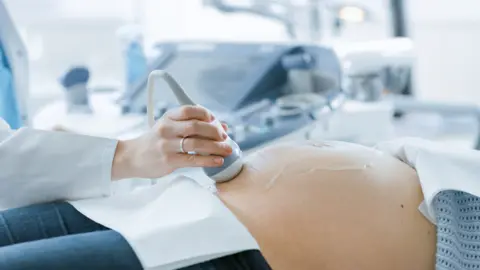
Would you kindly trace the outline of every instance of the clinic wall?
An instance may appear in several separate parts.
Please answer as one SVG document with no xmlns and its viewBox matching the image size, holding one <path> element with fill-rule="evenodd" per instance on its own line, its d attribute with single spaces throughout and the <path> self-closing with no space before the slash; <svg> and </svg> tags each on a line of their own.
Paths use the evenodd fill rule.
<svg viewBox="0 0 480 270">
<path fill-rule="evenodd" d="M 183 0 L 167 1 L 143 0 L 143 7 L 145 16 L 142 21 L 147 39 L 146 43 L 150 45 L 157 41 L 168 40 L 193 40 L 198 39 L 232 41 L 285 41 L 287 38 L 283 27 L 269 20 L 246 14 L 224 14 L 211 8 L 205 8 L 202 3 L 202 0 Z"/>
<path fill-rule="evenodd" d="M 418 57 L 415 68 L 415 86 L 418 96 L 425 99 L 448 100 L 480 103 L 480 72 L 478 68 L 480 61 L 480 0 L 461 0 L 457 1 L 445 0 L 410 0 L 408 4 L 410 14 L 410 30 L 415 42 Z"/>
</svg>

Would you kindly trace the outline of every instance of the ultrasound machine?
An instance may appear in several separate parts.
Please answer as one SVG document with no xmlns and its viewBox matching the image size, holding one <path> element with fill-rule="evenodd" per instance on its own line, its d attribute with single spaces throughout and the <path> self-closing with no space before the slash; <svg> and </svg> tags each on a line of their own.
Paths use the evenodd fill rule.
<svg viewBox="0 0 480 270">
<path fill-rule="evenodd" d="M 90 112 L 74 113 L 68 112 L 64 101 L 49 105 L 34 118 L 38 128 L 50 128 L 46 125 L 60 125 L 66 129 L 86 134 L 120 138 L 139 134 L 147 128 L 146 120 L 147 88 L 148 73 L 153 70 L 165 70 L 171 74 L 197 103 L 209 109 L 221 120 L 228 124 L 230 135 L 244 151 L 257 148 L 272 142 L 287 138 L 305 138 L 305 130 L 337 107 L 342 95 L 341 86 L 342 70 L 340 62 L 332 49 L 316 45 L 248 43 L 171 42 L 157 44 L 159 55 L 150 65 L 148 72 L 118 98 L 100 93 L 90 93 Z M 165 84 L 156 81 L 155 99 L 156 117 L 160 117 L 170 108 L 178 106 L 176 100 Z"/>
</svg>

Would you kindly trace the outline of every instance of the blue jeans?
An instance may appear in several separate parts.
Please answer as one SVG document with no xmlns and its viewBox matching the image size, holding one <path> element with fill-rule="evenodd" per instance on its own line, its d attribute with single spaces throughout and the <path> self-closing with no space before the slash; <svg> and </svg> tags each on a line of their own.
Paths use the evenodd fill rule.
<svg viewBox="0 0 480 270">
<path fill-rule="evenodd" d="M 50 203 L 0 212 L 0 270 L 22 270 L 33 269 L 37 270 L 58 269 L 81 270 L 85 269 L 96 270 L 110 269 L 121 270 L 138 270 L 142 269 L 140 262 L 126 240 L 118 233 L 92 221 L 80 213 L 68 203 Z M 251 269 L 256 270 L 271 269 L 259 251 L 247 251 L 185 268 L 185 270 Z"/>
</svg>

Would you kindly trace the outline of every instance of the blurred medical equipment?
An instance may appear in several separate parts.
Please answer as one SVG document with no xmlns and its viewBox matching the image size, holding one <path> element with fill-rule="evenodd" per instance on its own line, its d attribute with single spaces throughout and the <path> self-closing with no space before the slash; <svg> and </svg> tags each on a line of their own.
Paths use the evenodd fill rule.
<svg viewBox="0 0 480 270">
<path fill-rule="evenodd" d="M 229 134 L 245 152 L 275 141 L 305 138 L 318 139 L 338 139 L 370 144 L 402 134 L 401 130 L 415 112 L 431 112 L 440 115 L 471 115 L 478 118 L 477 105 L 438 103 L 415 100 L 409 85 L 411 69 L 415 58 L 412 41 L 408 37 L 363 43 L 331 43 L 333 49 L 318 45 L 324 35 L 336 27 L 335 21 L 360 22 L 369 19 L 369 12 L 360 5 L 343 5 L 338 2 L 314 0 L 310 1 L 274 1 L 260 0 L 246 2 L 211 0 L 204 3 L 225 12 L 247 12 L 274 19 L 284 24 L 296 42 L 288 44 L 236 44 L 208 42 L 179 42 L 161 43 L 156 46 L 159 56 L 149 64 L 148 71 L 159 69 L 168 71 L 184 85 L 193 99 L 209 108 L 231 127 Z M 35 126 L 39 128 L 50 128 L 58 124 L 69 130 L 92 135 L 126 138 L 140 134 L 147 126 L 144 120 L 146 109 L 146 83 L 149 72 L 145 72 L 138 81 L 123 91 L 120 97 L 116 94 L 97 93 L 90 98 L 93 115 L 67 114 L 65 104 L 57 102 L 44 109 L 35 119 Z M 160 117 L 167 110 L 176 104 L 175 98 L 166 91 L 156 91 L 156 117 Z M 398 12 L 394 17 L 395 35 L 400 36 L 405 34 L 402 11 L 396 0 L 390 2 Z M 400 115 L 404 112 L 404 117 L 391 117 Z M 424 136 L 415 132 L 415 136 Z"/>
<path fill-rule="evenodd" d="M 185 91 L 175 80 L 170 74 L 162 70 L 154 70 L 149 74 L 148 83 L 147 81 L 148 89 L 147 114 L 149 126 L 153 127 L 155 123 L 154 114 L 155 108 L 153 94 L 155 89 L 154 84 L 154 80 L 161 78 L 167 83 L 180 105 L 191 105 L 196 106 L 197 104 L 187 95 Z M 233 148 L 232 154 L 224 158 L 224 163 L 221 167 L 211 168 L 203 168 L 203 170 L 207 176 L 217 182 L 225 182 L 230 180 L 239 174 L 243 167 L 242 153 L 238 145 L 228 136 L 225 142 Z M 223 129 L 221 122 L 216 118 L 213 123 L 220 129 Z M 183 148 L 183 138 L 180 142 L 180 148 L 183 153 Z"/>
<path fill-rule="evenodd" d="M 364 110 L 369 107 L 373 109 L 377 108 L 384 112 L 388 112 L 387 106 L 391 106 L 391 111 L 406 113 L 412 113 L 421 112 L 437 114 L 444 117 L 461 116 L 470 116 L 476 118 L 476 124 L 480 126 L 480 107 L 475 104 L 448 102 L 441 102 L 418 100 L 412 95 L 404 95 L 403 91 L 408 81 L 408 77 L 415 58 L 412 40 L 405 38 L 399 39 L 388 40 L 358 44 L 348 44 L 348 46 L 336 46 L 338 55 L 342 59 L 345 74 L 342 88 L 350 100 L 361 102 Z M 357 115 L 354 122 L 360 127 L 372 122 L 376 118 L 365 117 L 363 122 L 360 122 Z M 480 130 L 476 130 L 474 147 L 480 150 Z M 346 120 L 342 119 L 343 126 L 350 126 Z M 353 109 L 352 113 L 358 114 L 360 112 Z M 401 119 L 396 119 L 397 123 L 401 123 Z M 344 135 L 349 132 L 339 131 Z M 385 118 L 380 116 L 379 120 Z M 369 144 L 376 142 L 372 140 Z"/>
<path fill-rule="evenodd" d="M 162 43 L 157 46 L 160 56 L 150 65 L 149 70 L 160 69 L 168 71 L 184 85 L 193 99 L 210 109 L 230 126 L 230 135 L 245 152 L 278 140 L 312 138 L 308 132 L 317 126 L 325 130 L 325 123 L 336 109 L 341 106 L 345 97 L 341 90 L 342 84 L 342 68 L 338 59 L 332 49 L 308 43 L 301 43 L 297 45 L 283 44 L 239 44 L 196 42 L 184 42 L 180 43 Z M 146 111 L 146 92 L 147 71 L 135 86 L 127 87 L 120 100 L 121 108 L 119 113 L 116 101 L 117 97 L 105 95 L 95 95 L 92 99 L 93 117 L 76 114 L 65 115 L 64 103 L 54 104 L 40 113 L 36 119 L 37 127 L 44 128 L 60 125 L 69 130 L 94 135 L 114 137 L 130 137 L 141 133 L 146 126 L 142 119 Z M 325 8 L 322 1 L 311 1 L 298 5 L 283 1 L 253 1 L 251 6 L 246 5 L 242 8 L 223 1 L 205 1 L 210 5 L 227 12 L 248 12 L 267 17 L 284 23 L 291 34 L 292 39 L 317 42 L 320 38 L 321 30 L 326 28 L 320 20 Z M 359 21 L 368 17 L 363 9 L 355 8 L 344 8 L 340 5 L 330 5 L 328 12 L 335 10 L 337 19 Z M 165 91 L 156 91 L 156 118 L 160 116 L 177 102 Z M 126 31 L 131 40 L 138 44 L 138 31 Z M 136 69 L 132 62 L 128 68 Z M 358 11 L 364 15 L 358 18 Z"/>
<path fill-rule="evenodd" d="M 27 101 L 28 93 L 28 61 L 25 46 L 12 20 L 3 0 L 0 0 L 0 117 L 5 119 L 10 126 L 15 129 L 29 122 L 28 115 Z"/>
<path fill-rule="evenodd" d="M 365 102 L 379 100 L 385 88 L 398 94 L 405 94 L 409 85 L 411 64 L 413 60 L 411 41 L 407 39 L 392 39 L 389 40 L 364 44 L 339 44 L 334 42 L 332 46 L 339 55 L 343 64 L 344 74 L 341 88 L 349 101 L 327 117 L 323 116 L 323 120 L 318 126 L 307 133 L 306 138 L 327 138 L 354 141 L 358 143 L 371 144 L 379 140 L 389 139 L 393 134 L 394 127 L 392 116 L 395 112 L 391 104 L 385 102 L 379 103 Z M 338 36 L 345 25 L 366 22 L 370 20 L 372 15 L 364 4 L 353 2 L 317 0 L 295 1 L 256 0 L 252 1 L 221 0 L 205 0 L 204 4 L 223 12 L 232 13 L 249 13 L 277 21 L 284 25 L 292 40 L 310 43 L 325 43 L 328 37 Z M 296 70 L 290 70 L 291 75 L 296 75 L 290 81 L 302 82 L 304 91 L 310 92 L 315 75 L 313 71 L 306 66 L 297 66 Z M 391 2 L 395 17 L 392 22 L 396 36 L 398 27 L 401 23 L 402 16 L 397 16 L 398 1 Z"/>
<path fill-rule="evenodd" d="M 61 80 L 61 83 L 65 90 L 67 109 L 68 113 L 90 113 L 92 112 L 89 101 L 89 95 L 87 85 L 90 75 L 88 69 L 84 67 L 75 67 L 70 70 L 65 74 Z"/>
<path fill-rule="evenodd" d="M 197 102 L 209 108 L 221 119 L 229 124 L 232 138 L 245 151 L 261 146 L 302 129 L 316 122 L 311 112 L 318 109 L 331 110 L 330 104 L 340 95 L 341 68 L 338 59 L 330 48 L 311 45 L 261 44 L 197 43 L 176 43 L 160 44 L 165 53 L 156 64 L 157 68 L 167 70 L 173 75 L 188 89 L 196 89 L 190 93 Z M 145 99 L 144 85 L 140 86 L 129 107 L 134 110 L 141 110 Z M 315 99 L 294 99 L 302 94 L 317 95 Z M 168 102 L 168 97 L 164 94 L 156 99 Z M 304 130 L 296 135 L 304 138 Z M 297 102 L 286 103 L 291 98 Z M 310 80 L 301 79 L 306 77 Z"/>
<path fill-rule="evenodd" d="M 385 41 L 351 44 L 336 44 L 334 50 L 322 46 L 277 44 L 239 44 L 199 42 L 163 43 L 156 45 L 161 55 L 153 63 L 150 70 L 161 69 L 167 71 L 177 78 L 195 100 L 210 109 L 230 126 L 229 136 L 246 152 L 279 140 L 314 139 L 340 139 L 369 145 L 394 137 L 400 119 L 392 118 L 394 112 L 428 111 L 443 114 L 476 114 L 477 106 L 461 104 L 434 103 L 416 100 L 412 97 L 403 96 L 402 90 L 405 86 L 414 57 L 414 48 L 410 39 L 394 39 Z M 50 128 L 57 125 L 76 132 L 102 136 L 127 138 L 141 134 L 146 128 L 145 120 L 147 93 L 146 88 L 148 73 L 117 103 L 119 97 L 101 93 L 92 96 L 93 115 L 67 114 L 65 104 L 59 103 L 53 104 L 37 115 L 35 122 L 39 128 Z M 176 104 L 176 98 L 162 88 L 155 92 L 156 117 L 160 117 L 167 110 Z"/>
<path fill-rule="evenodd" d="M 297 137 L 305 138 L 305 130 L 323 118 L 322 114 L 327 114 L 339 106 L 341 79 L 341 65 L 333 50 L 322 46 L 308 45 L 237 43 L 173 42 L 157 44 L 156 48 L 162 54 L 150 65 L 150 70 L 164 70 L 176 78 L 194 100 L 209 109 L 221 120 L 227 122 L 230 128 L 229 136 L 237 143 L 244 152 L 293 134 Z M 35 122 L 39 128 L 50 128 L 57 125 L 76 132 L 102 136 L 126 138 L 140 135 L 148 126 L 145 121 L 147 110 L 147 90 L 148 72 L 127 95 L 123 95 L 118 104 L 118 97 L 112 94 L 96 93 L 91 96 L 93 114 L 67 114 L 64 102 L 58 102 L 47 107 L 36 117 Z M 161 117 L 166 110 L 177 105 L 176 97 L 159 82 L 154 92 L 155 118 Z M 302 79 L 307 76 L 309 80 Z"/>
<path fill-rule="evenodd" d="M 385 91 L 396 94 L 400 94 L 405 87 L 410 75 L 410 70 L 415 59 L 413 41 L 407 38 L 399 38 L 376 41 L 354 43 L 346 44 L 337 44 L 335 47 L 337 53 L 342 60 L 345 74 L 343 84 L 343 89 L 351 99 L 368 102 L 380 100 Z"/>
<path fill-rule="evenodd" d="M 363 144 L 370 145 L 382 140 L 391 139 L 394 135 L 394 106 L 389 102 L 383 101 L 382 97 L 383 93 L 387 89 L 392 92 L 399 93 L 404 88 L 408 78 L 410 67 L 414 58 L 412 42 L 408 39 L 392 39 L 375 42 L 349 43 L 345 44 L 339 43 L 334 46 L 336 52 L 341 61 L 343 69 L 342 90 L 345 96 L 345 102 L 326 119 L 324 124 L 308 132 L 308 138 L 315 139 L 326 139 L 350 141 Z"/>
<path fill-rule="evenodd" d="M 135 25 L 125 25 L 118 30 L 117 35 L 122 45 L 122 52 L 124 60 L 125 66 L 125 87 L 127 95 L 131 91 L 137 81 L 143 77 L 148 71 L 148 67 L 147 58 L 143 46 L 143 37 L 142 32 L 139 26 Z"/>
</svg>

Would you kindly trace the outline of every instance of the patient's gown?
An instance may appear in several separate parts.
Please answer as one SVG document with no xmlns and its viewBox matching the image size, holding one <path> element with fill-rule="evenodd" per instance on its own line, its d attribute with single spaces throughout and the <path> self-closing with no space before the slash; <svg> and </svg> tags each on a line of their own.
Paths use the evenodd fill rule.
<svg viewBox="0 0 480 270">
<path fill-rule="evenodd" d="M 415 150 L 419 151 L 415 156 L 414 164 L 420 180 L 425 200 L 419 208 L 428 219 L 437 225 L 437 238 L 436 269 L 443 270 L 463 269 L 462 270 L 480 269 L 480 151 L 468 149 L 448 148 L 444 145 L 432 144 Z"/>
<path fill-rule="evenodd" d="M 433 205 L 436 213 L 437 233 L 437 240 L 436 269 L 441 270 L 449 270 L 453 269 L 466 270 L 480 269 L 480 198 L 465 192 L 447 190 L 440 193 L 434 198 Z"/>
</svg>

